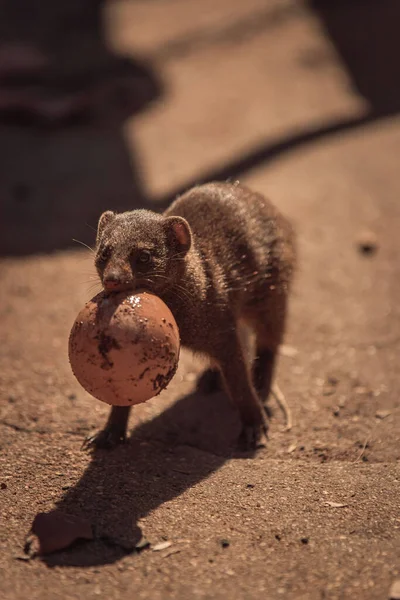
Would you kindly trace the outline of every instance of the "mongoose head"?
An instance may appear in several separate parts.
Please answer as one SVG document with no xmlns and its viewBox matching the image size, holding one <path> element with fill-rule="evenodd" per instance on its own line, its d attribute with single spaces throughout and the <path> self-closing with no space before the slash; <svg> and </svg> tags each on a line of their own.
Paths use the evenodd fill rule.
<svg viewBox="0 0 400 600">
<path fill-rule="evenodd" d="M 185 257 L 192 244 L 192 235 L 190 227 L 186 220 L 178 216 L 167 217 L 148 210 L 134 210 L 134 211 L 117 214 L 111 211 L 104 212 L 99 219 L 96 242 L 95 265 L 105 291 L 148 290 L 158 295 L 177 284 L 184 271 L 185 265 Z"/>
</svg>

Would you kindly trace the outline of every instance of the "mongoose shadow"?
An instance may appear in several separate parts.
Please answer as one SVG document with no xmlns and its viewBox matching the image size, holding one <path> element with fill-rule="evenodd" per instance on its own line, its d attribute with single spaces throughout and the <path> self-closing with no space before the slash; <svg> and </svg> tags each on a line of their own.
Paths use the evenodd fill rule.
<svg viewBox="0 0 400 600">
<path fill-rule="evenodd" d="M 111 451 L 96 451 L 87 469 L 77 484 L 67 492 L 59 502 L 57 508 L 68 514 L 84 516 L 94 524 L 96 533 L 109 539 L 108 543 L 100 539 L 73 547 L 68 550 L 50 555 L 43 560 L 50 566 L 87 566 L 113 563 L 126 554 L 124 547 L 133 547 L 146 532 L 142 532 L 136 522 L 164 503 L 170 501 L 201 481 L 217 470 L 232 456 L 251 458 L 255 453 L 237 453 L 234 449 L 240 429 L 239 416 L 224 393 L 203 394 L 196 390 L 178 400 L 172 406 L 150 421 L 135 427 L 127 443 Z"/>
<path fill-rule="evenodd" d="M 1 184 L 0 255 L 24 255 L 76 246 L 74 238 L 88 244 L 92 238 L 90 227 L 95 227 L 99 214 L 111 206 L 124 210 L 148 205 L 148 201 L 132 140 L 127 144 L 122 129 L 123 122 L 145 110 L 164 94 L 164 85 L 150 62 L 140 57 L 119 57 L 107 47 L 102 14 L 105 0 L 92 0 L 83 3 L 76 0 L 0 0 L 0 178 Z"/>
</svg>

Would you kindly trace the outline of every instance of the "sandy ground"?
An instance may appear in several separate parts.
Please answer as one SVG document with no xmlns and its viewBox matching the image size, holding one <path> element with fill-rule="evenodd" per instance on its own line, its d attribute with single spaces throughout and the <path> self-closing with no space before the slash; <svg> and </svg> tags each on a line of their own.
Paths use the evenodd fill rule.
<svg viewBox="0 0 400 600">
<path fill-rule="evenodd" d="M 397 1 L 344 3 L 249 0 L 245 3 L 234 0 L 142 0 L 111 3 L 104 8 L 103 29 L 89 18 L 73 45 L 75 63 L 89 72 L 111 64 L 111 73 L 119 69 L 117 54 L 148 61 L 139 82 L 134 68 L 124 73 L 123 111 L 112 80 L 88 119 L 61 126 L 3 120 L 0 130 L 1 252 L 0 275 L 0 396 L 0 576 L 2 596 L 8 600 L 120 598 L 161 599 L 384 599 L 400 574 L 400 382 L 398 352 L 400 339 L 399 176 L 400 133 L 398 68 L 388 59 L 400 43 L 392 25 L 400 15 Z M 92 245 L 97 218 L 104 208 L 125 209 L 136 206 L 159 206 L 191 182 L 234 176 L 269 196 L 293 222 L 298 232 L 300 261 L 277 378 L 293 411 L 294 428 L 283 433 L 283 417 L 274 401 L 269 446 L 251 457 L 231 454 L 239 428 L 238 417 L 223 394 L 203 396 L 195 390 L 203 365 L 184 352 L 176 378 L 161 396 L 135 409 L 130 422 L 131 437 L 127 446 L 92 456 L 79 449 L 86 435 L 102 426 L 108 409 L 83 391 L 70 373 L 67 355 L 68 332 L 78 310 L 97 290 L 91 253 L 70 246 L 72 237 Z M 129 546 L 144 535 L 152 546 L 136 555 L 98 539 L 41 560 L 21 561 L 25 536 L 36 513 L 59 507 L 69 514 L 87 516 L 99 532 Z M 38 25 L 36 37 L 61 60 L 68 45 L 46 35 Z M 358 246 L 366 231 L 376 237 L 376 251 L 365 255 Z M 75 2 L 51 17 L 58 23 L 80 9 Z M 163 540 L 172 544 L 159 552 L 152 548 Z M 141 96 L 140 106 L 131 100 L 132 93 Z"/>
</svg>

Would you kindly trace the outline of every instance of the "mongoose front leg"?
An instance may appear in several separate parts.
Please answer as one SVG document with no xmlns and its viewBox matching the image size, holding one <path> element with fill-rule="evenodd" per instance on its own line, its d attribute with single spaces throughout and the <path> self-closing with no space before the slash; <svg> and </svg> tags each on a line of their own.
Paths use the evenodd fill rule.
<svg viewBox="0 0 400 600">
<path fill-rule="evenodd" d="M 112 406 L 109 416 L 104 429 L 93 435 L 86 438 L 82 446 L 83 449 L 110 449 L 120 444 L 125 442 L 128 422 L 131 406 Z"/>
<path fill-rule="evenodd" d="M 245 355 L 239 341 L 235 335 L 235 339 L 229 339 L 224 347 L 224 356 L 218 361 L 225 387 L 232 401 L 237 407 L 239 411 L 242 424 L 242 430 L 239 440 L 239 448 L 246 450 L 252 450 L 265 445 L 267 440 L 268 424 L 267 418 L 262 404 L 252 384 L 249 365 L 246 362 Z"/>
</svg>

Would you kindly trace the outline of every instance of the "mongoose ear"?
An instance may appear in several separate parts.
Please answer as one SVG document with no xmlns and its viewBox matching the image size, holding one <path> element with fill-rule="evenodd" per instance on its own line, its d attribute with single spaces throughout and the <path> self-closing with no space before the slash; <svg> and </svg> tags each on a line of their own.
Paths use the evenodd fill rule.
<svg viewBox="0 0 400 600">
<path fill-rule="evenodd" d="M 176 250 L 181 253 L 187 253 L 191 246 L 192 240 L 192 235 L 189 223 L 183 218 L 178 216 L 172 216 L 167 218 L 166 219 L 166 223 L 167 231 L 170 241 L 173 245 Z"/>
<path fill-rule="evenodd" d="M 99 240 L 105 227 L 114 219 L 115 215 L 115 213 L 111 211 L 105 211 L 99 218 L 97 231 L 96 242 L 99 242 Z"/>
</svg>

